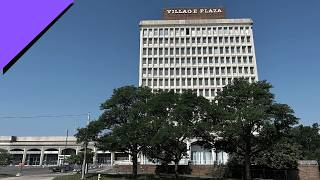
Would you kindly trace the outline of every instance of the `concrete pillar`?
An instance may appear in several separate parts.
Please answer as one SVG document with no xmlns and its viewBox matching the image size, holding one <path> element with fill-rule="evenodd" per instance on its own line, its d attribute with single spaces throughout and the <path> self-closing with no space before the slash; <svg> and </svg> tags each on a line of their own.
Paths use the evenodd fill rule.
<svg viewBox="0 0 320 180">
<path fill-rule="evenodd" d="M 191 142 L 188 140 L 186 144 L 187 144 L 187 152 L 188 158 L 191 162 Z"/>
<path fill-rule="evenodd" d="M 129 163 L 130 165 L 131 161 L 132 158 L 130 154 L 128 155 L 129 159 Z"/>
<path fill-rule="evenodd" d="M 111 152 L 111 165 L 114 165 L 115 155 L 115 153 L 113 152 Z"/>
<path fill-rule="evenodd" d="M 211 149 L 212 157 L 212 163 L 210 164 L 215 164 L 215 152 L 214 148 Z"/>
<path fill-rule="evenodd" d="M 43 165 L 44 153 L 44 149 L 42 146 L 41 150 L 40 159 L 40 164 L 38 165 L 42 166 Z"/>
<path fill-rule="evenodd" d="M 79 146 L 77 146 L 76 149 L 76 154 L 77 156 L 80 150 Z"/>
<path fill-rule="evenodd" d="M 27 151 L 25 147 L 24 149 L 22 161 L 23 164 L 25 164 L 26 160 Z"/>
<path fill-rule="evenodd" d="M 62 152 L 62 148 L 60 146 L 58 149 L 58 156 L 57 165 L 60 165 L 59 159 L 59 155 L 60 156 Z"/>
</svg>

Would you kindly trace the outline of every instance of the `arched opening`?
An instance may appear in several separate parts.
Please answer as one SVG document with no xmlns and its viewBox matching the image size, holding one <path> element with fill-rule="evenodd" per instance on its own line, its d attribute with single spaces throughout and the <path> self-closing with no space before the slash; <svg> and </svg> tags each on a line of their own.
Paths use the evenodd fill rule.
<svg viewBox="0 0 320 180">
<path fill-rule="evenodd" d="M 50 149 L 46 149 L 44 152 L 43 165 L 51 166 L 59 164 L 58 163 L 58 156 L 59 150 L 54 148 L 48 148 Z"/>
<path fill-rule="evenodd" d="M 19 165 L 19 163 L 22 163 L 24 150 L 23 149 L 15 148 L 16 149 L 12 149 L 11 148 L 10 153 L 12 156 L 12 164 L 15 165 Z"/>
<path fill-rule="evenodd" d="M 27 151 L 26 162 L 27 165 L 36 166 L 40 165 L 40 162 L 41 150 L 36 148 L 31 148 L 33 149 L 30 149 Z"/>
<path fill-rule="evenodd" d="M 193 164 L 213 164 L 212 149 L 210 148 L 205 147 L 204 144 L 198 141 L 191 144 L 191 160 Z"/>
</svg>

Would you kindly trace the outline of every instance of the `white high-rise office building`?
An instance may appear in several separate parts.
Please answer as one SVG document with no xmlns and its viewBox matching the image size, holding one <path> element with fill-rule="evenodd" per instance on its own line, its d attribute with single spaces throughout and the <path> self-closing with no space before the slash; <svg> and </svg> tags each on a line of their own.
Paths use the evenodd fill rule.
<svg viewBox="0 0 320 180">
<path fill-rule="evenodd" d="M 236 78 L 242 77 L 248 79 L 250 82 L 258 80 L 258 76 L 254 46 L 252 27 L 253 21 L 250 19 L 225 19 L 224 8 L 181 8 L 177 9 L 163 9 L 164 20 L 144 20 L 140 22 L 140 51 L 139 86 L 147 86 L 154 90 L 173 90 L 176 92 L 182 92 L 186 90 L 195 90 L 197 94 L 213 100 L 219 90 L 220 92 L 224 86 L 230 83 Z M 188 139 L 186 142 L 188 149 L 188 157 L 180 162 L 180 164 L 188 162 L 195 164 L 208 165 L 218 163 L 226 163 L 228 158 L 228 154 L 214 149 L 207 149 L 198 144 L 196 139 Z"/>
<path fill-rule="evenodd" d="M 196 91 L 198 95 L 201 95 L 211 100 L 213 99 L 218 91 L 221 91 L 224 86 L 232 82 L 236 78 L 243 77 L 249 80 L 250 82 L 258 80 L 258 76 L 257 69 L 252 27 L 253 21 L 250 19 L 224 19 L 224 10 L 220 8 L 216 9 L 208 8 L 199 8 L 195 9 L 168 9 L 164 10 L 164 20 L 144 20 L 140 22 L 140 55 L 139 86 L 147 86 L 154 90 L 158 89 L 167 90 L 173 90 L 176 92 L 182 92 L 190 89 Z M 218 14 L 223 11 L 223 15 Z"/>
</svg>

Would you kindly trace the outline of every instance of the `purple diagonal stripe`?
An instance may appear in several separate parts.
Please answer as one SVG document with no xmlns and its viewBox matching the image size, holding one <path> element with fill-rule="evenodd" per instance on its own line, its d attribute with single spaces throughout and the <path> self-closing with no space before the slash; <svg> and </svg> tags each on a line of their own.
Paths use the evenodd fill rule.
<svg viewBox="0 0 320 180">
<path fill-rule="evenodd" d="M 4 67 L 13 59 L 40 33 L 53 21 L 69 6 L 73 3 L 73 0 L 0 0 L 0 70 Z"/>
</svg>

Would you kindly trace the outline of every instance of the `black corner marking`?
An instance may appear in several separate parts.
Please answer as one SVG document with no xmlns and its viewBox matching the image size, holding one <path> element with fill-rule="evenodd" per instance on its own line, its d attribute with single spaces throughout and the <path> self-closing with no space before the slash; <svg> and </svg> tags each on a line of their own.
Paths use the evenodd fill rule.
<svg viewBox="0 0 320 180">
<path fill-rule="evenodd" d="M 37 35 L 28 45 L 13 58 L 3 69 L 3 74 L 5 74 L 20 58 L 24 55 L 27 50 L 31 48 L 34 43 L 40 39 L 42 35 L 46 33 L 58 20 L 60 18 L 70 9 L 73 4 L 72 2 L 68 7 L 55 18 L 52 22 Z"/>
</svg>

